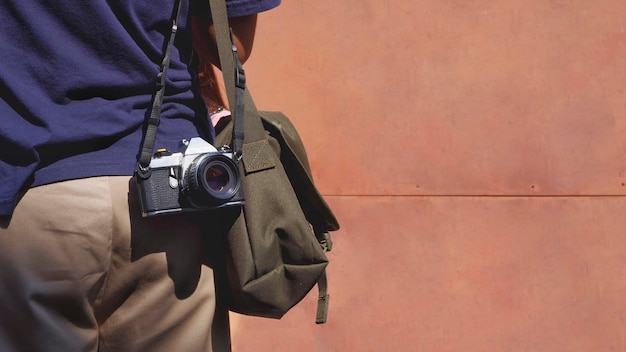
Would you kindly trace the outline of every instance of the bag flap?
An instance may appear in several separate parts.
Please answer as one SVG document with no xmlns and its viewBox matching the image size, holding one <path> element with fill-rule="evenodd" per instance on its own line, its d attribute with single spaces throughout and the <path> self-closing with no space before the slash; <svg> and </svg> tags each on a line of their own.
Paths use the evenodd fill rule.
<svg viewBox="0 0 626 352">
<path fill-rule="evenodd" d="M 272 137 L 276 138 L 281 146 L 281 154 L 280 158 L 295 189 L 301 205 L 309 220 L 316 230 L 327 231 L 335 231 L 339 229 L 338 221 L 330 208 L 316 187 L 314 183 L 306 151 L 299 135 L 290 120 L 283 113 L 274 111 L 261 111 L 260 113 L 265 129 L 269 132 Z"/>
<path fill-rule="evenodd" d="M 308 219 L 315 228 L 316 232 L 335 231 L 339 229 L 339 224 L 334 214 L 314 184 L 306 151 L 300 137 L 295 128 L 287 116 L 280 112 L 272 111 L 260 111 L 260 115 L 265 129 L 278 143 L 280 151 L 280 159 L 292 183 L 298 197 L 301 206 Z M 230 145 L 232 140 L 232 120 L 230 116 L 221 119 L 216 128 L 215 147 Z M 263 150 L 263 160 L 267 161 L 268 157 L 266 153 L 267 148 L 258 148 L 273 144 L 269 143 L 263 145 L 251 146 L 255 142 L 244 144 L 244 164 L 246 172 L 250 172 L 259 164 L 252 162 L 250 156 L 246 156 L 249 152 L 246 148 L 251 147 L 257 150 Z M 266 162 L 265 166 L 270 167 L 271 163 Z M 259 168 L 254 171 L 264 170 Z"/>
</svg>

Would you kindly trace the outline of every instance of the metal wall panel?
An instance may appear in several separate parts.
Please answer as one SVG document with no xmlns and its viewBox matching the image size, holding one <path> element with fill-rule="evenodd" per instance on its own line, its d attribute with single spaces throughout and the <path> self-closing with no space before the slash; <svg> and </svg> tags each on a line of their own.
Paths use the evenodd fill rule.
<svg viewBox="0 0 626 352">
<path fill-rule="evenodd" d="M 330 197 L 329 201 L 342 221 L 344 228 L 335 238 L 335 248 L 330 254 L 329 278 L 330 306 L 328 322 L 324 325 L 314 325 L 316 297 L 315 290 L 300 304 L 280 320 L 234 316 L 233 351 L 455 351 L 473 352 L 496 351 L 626 351 L 626 290 L 626 244 L 624 232 L 626 225 L 626 200 L 622 197 L 494 197 L 369 197 Z"/>
<path fill-rule="evenodd" d="M 623 137 L 626 131 L 626 64 L 626 1 L 485 1 L 323 0 L 319 1 L 286 1 L 278 8 L 260 16 L 258 40 L 248 67 L 249 79 L 260 108 L 283 110 L 297 122 L 309 147 L 320 187 L 324 192 L 332 195 L 393 194 L 439 195 L 444 194 L 543 194 L 626 194 L 626 144 Z"/>
<path fill-rule="evenodd" d="M 338 215 L 342 228 L 335 236 L 336 247 L 330 254 L 331 303 L 328 324 L 314 325 L 315 292 L 280 321 L 233 315 L 234 351 L 626 351 L 626 234 L 626 138 L 626 2 L 619 0 L 582 1 L 538 0 L 521 1 L 449 0 L 343 0 L 285 1 L 279 8 L 261 15 L 254 52 L 246 66 L 248 81 L 259 108 L 281 110 L 293 119 L 307 145 L 316 181 Z"/>
</svg>

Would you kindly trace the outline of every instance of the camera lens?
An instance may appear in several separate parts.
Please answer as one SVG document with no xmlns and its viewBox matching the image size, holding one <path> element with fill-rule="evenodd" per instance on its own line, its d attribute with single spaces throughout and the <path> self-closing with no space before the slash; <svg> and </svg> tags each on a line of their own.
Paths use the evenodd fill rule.
<svg viewBox="0 0 626 352">
<path fill-rule="evenodd" d="M 190 182 L 190 191 L 195 194 L 190 195 L 195 198 L 201 195 L 205 202 L 212 203 L 217 203 L 222 202 L 231 198 L 237 193 L 240 185 L 239 173 L 236 164 L 229 158 L 220 154 L 204 154 L 195 159 L 190 168 L 189 180 Z"/>
<path fill-rule="evenodd" d="M 204 179 L 206 186 L 215 192 L 222 192 L 228 186 L 231 176 L 228 169 L 224 165 L 217 163 L 212 163 L 211 165 L 207 165 L 204 172 Z"/>
</svg>

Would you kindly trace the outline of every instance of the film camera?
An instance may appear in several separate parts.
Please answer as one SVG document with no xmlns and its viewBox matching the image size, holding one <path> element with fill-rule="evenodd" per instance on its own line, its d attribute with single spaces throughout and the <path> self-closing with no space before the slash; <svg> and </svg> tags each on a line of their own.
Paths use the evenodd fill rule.
<svg viewBox="0 0 626 352">
<path fill-rule="evenodd" d="M 143 216 L 149 216 L 189 211 L 212 209 L 233 206 L 240 206 L 244 203 L 239 168 L 233 160 L 233 154 L 227 146 L 218 149 L 199 137 L 195 137 L 183 142 L 187 146 L 184 152 L 170 153 L 164 150 L 158 150 L 150 161 L 151 175 L 146 178 L 137 177 L 138 190 Z"/>
</svg>

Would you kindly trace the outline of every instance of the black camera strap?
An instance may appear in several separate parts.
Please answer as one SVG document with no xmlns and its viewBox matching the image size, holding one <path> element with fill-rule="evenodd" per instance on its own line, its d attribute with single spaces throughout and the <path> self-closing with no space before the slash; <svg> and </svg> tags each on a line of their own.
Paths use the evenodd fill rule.
<svg viewBox="0 0 626 352">
<path fill-rule="evenodd" d="M 166 74 L 170 64 L 171 54 L 177 31 L 183 0 L 177 0 L 175 4 L 175 15 L 172 21 L 171 32 L 160 68 L 156 78 L 157 87 L 158 89 L 154 98 L 150 115 L 146 121 L 146 127 L 142 143 L 140 159 L 135 173 L 142 178 L 148 178 L 151 172 L 150 163 L 154 150 L 154 146 L 156 138 L 157 128 L 160 122 L 160 118 L 165 90 Z"/>
</svg>

